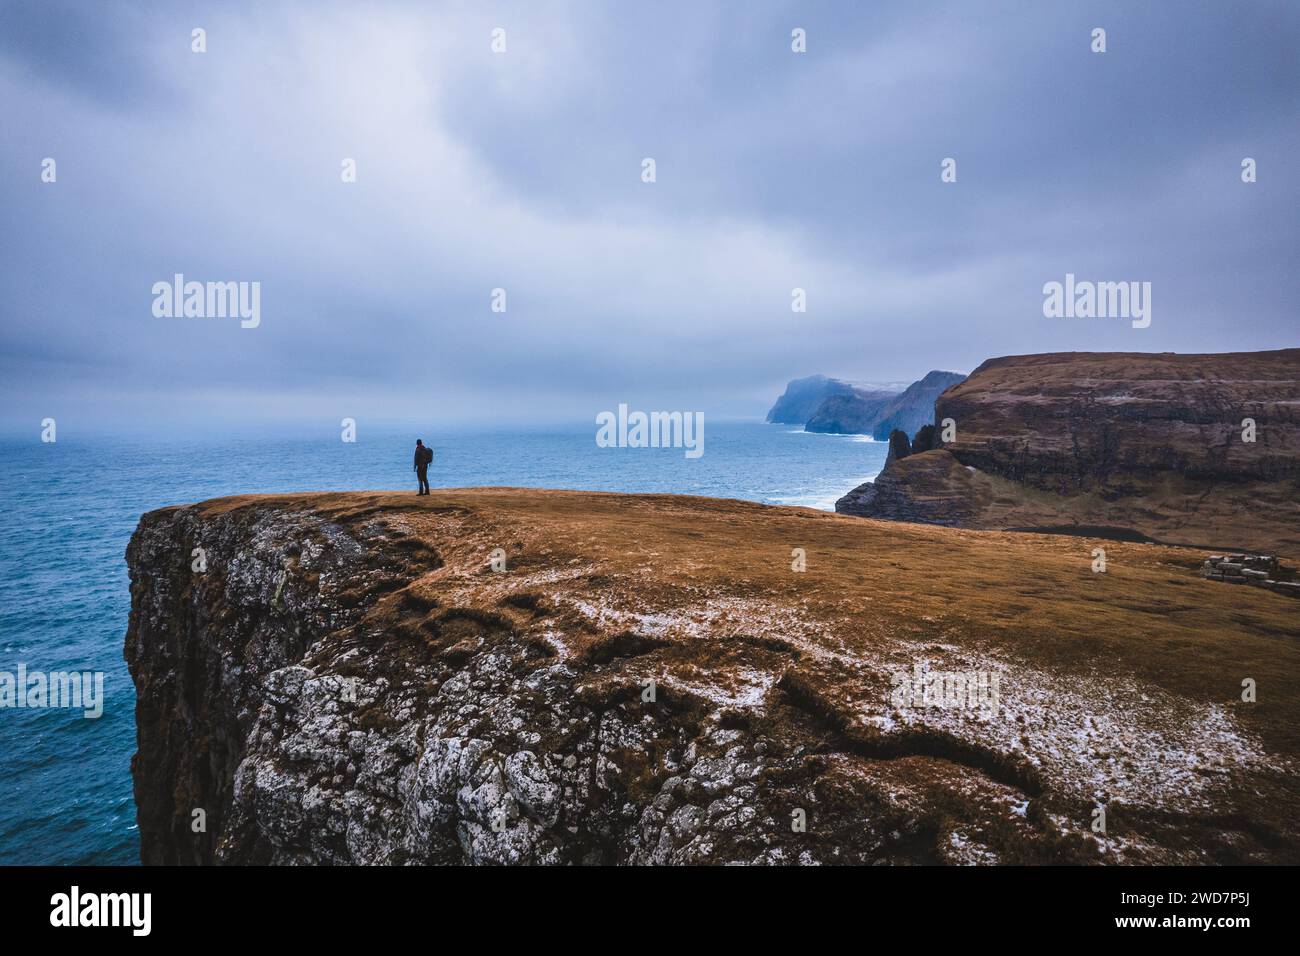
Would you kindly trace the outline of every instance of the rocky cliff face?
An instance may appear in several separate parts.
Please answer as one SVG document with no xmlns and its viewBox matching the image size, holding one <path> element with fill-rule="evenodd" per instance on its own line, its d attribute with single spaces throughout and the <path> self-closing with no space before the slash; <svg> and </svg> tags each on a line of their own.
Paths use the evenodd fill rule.
<svg viewBox="0 0 1300 956">
<path fill-rule="evenodd" d="M 825 400 L 833 396 L 850 395 L 854 391 L 851 384 L 821 375 L 815 375 L 790 381 L 785 391 L 777 400 L 767 414 L 767 422 L 773 423 L 804 425 Z"/>
<path fill-rule="evenodd" d="M 1057 492 L 1075 492 L 1082 486 L 1123 484 L 1124 476 L 1175 471 L 1189 478 L 1230 481 L 1295 479 L 1300 476 L 1300 348 L 1270 352 L 1197 355 L 1126 353 L 1065 353 L 1009 357 L 987 361 L 966 381 L 943 394 L 936 405 L 936 416 L 954 418 L 958 436 L 950 451 L 977 469 Z M 1243 441 L 1243 420 L 1255 421 L 1255 441 Z"/>
<path fill-rule="evenodd" d="M 1033 535 L 980 534 L 709 499 L 473 489 L 419 497 L 391 493 L 241 497 L 145 514 L 128 550 L 133 603 L 125 651 L 137 692 L 138 751 L 132 766 L 145 863 L 548 863 L 1295 862 L 1299 857 L 1295 726 L 1300 714 L 1300 657 L 1287 598 L 1199 578 L 1203 554 L 1134 544 L 1110 545 L 1110 572 L 1096 575 L 1076 541 Z M 1261 711 L 1240 702 L 1240 678 L 1268 676 L 1269 705 Z M 1107 834 L 1091 831 L 1098 805 L 1108 808 Z"/>
<path fill-rule="evenodd" d="M 857 388 L 849 394 L 832 396 L 823 401 L 805 423 L 806 431 L 828 434 L 872 434 L 883 412 L 900 393 L 889 390 L 873 390 Z"/>
<path fill-rule="evenodd" d="M 966 376 L 956 372 L 932 371 L 911 385 L 900 395 L 890 401 L 881 409 L 871 432 L 876 441 L 887 440 L 892 430 L 900 430 L 911 436 L 927 424 L 933 424 L 936 399 L 946 390 L 964 381 Z"/>
<path fill-rule="evenodd" d="M 935 420 L 953 419 L 957 440 L 924 455 L 913 456 L 880 476 L 875 491 L 860 487 L 841 500 L 836 510 L 873 517 L 932 521 L 978 528 L 1008 528 L 1068 524 L 1122 526 L 1156 539 L 1216 546 L 1295 550 L 1300 547 L 1300 519 L 1295 507 L 1300 489 L 1300 351 L 1195 355 L 1127 353 L 1065 353 L 992 359 L 936 399 Z"/>
<path fill-rule="evenodd" d="M 936 397 L 946 389 L 964 379 L 960 373 L 931 371 L 924 377 L 901 391 L 893 388 L 853 388 L 850 392 L 831 395 L 821 402 L 806 422 L 806 429 L 812 432 L 836 434 L 867 434 L 879 441 L 888 440 L 889 433 L 896 429 L 906 431 L 909 435 L 932 420 Z"/>
</svg>

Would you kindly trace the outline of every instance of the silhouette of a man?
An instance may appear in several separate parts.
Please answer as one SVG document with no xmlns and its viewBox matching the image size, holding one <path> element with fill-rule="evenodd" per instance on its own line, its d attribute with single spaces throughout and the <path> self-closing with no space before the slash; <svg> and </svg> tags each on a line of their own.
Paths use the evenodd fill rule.
<svg viewBox="0 0 1300 956">
<path fill-rule="evenodd" d="M 429 495 L 429 487 L 427 475 L 428 467 L 433 458 L 432 450 L 428 447 L 423 445 L 422 440 L 417 439 L 414 457 L 414 469 L 417 474 L 419 483 L 418 495 Z"/>
</svg>

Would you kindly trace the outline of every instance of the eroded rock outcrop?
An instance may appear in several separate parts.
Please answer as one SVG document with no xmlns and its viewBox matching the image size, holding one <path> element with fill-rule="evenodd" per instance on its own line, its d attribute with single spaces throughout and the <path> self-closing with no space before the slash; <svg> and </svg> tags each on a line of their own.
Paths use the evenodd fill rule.
<svg viewBox="0 0 1300 956">
<path fill-rule="evenodd" d="M 878 489 L 857 488 L 837 504 L 837 511 L 865 516 L 994 529 L 1074 525 L 1127 527 L 1154 539 L 1210 546 L 1298 551 L 1300 543 L 1300 350 L 1198 355 L 1127 353 L 1065 353 L 1008 357 L 987 361 L 967 379 L 943 392 L 935 403 L 935 421 L 954 420 L 956 440 L 890 466 L 877 480 Z"/>
<path fill-rule="evenodd" d="M 138 752 L 132 765 L 145 863 L 690 863 L 1293 862 L 1300 856 L 1293 723 L 1300 715 L 1300 693 L 1288 679 L 1273 677 L 1267 711 L 1241 705 L 1239 676 L 1300 673 L 1300 649 L 1286 634 L 1294 602 L 1264 591 L 1249 609 L 1231 599 L 1242 592 L 1197 576 L 1203 554 L 1114 543 L 1108 574 L 1094 574 L 1077 542 L 1032 535 L 981 534 L 710 499 L 471 488 L 421 497 L 388 493 L 244 497 L 145 514 L 128 550 L 133 602 L 125 652 L 137 691 Z M 979 709 L 899 688 L 932 672 L 985 694 Z M 1089 829 L 1097 805 L 1109 809 L 1104 839 Z M 807 552 L 804 570 L 791 568 L 793 547 Z"/>
<path fill-rule="evenodd" d="M 906 432 L 896 429 L 888 435 L 888 449 L 886 463 L 908 457 L 911 453 L 911 443 Z"/>
</svg>

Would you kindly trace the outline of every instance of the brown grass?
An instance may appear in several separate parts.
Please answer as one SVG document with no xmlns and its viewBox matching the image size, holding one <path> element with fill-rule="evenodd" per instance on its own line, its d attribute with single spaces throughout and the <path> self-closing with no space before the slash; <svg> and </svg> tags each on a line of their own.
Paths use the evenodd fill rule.
<svg viewBox="0 0 1300 956">
<path fill-rule="evenodd" d="M 1008 705 L 1032 683 L 1040 695 L 1060 686 L 1089 700 L 1086 712 L 1134 735 L 1075 744 L 1076 726 L 1051 727 L 1052 707 L 1018 715 L 1031 757 L 1042 746 L 1047 803 L 1077 818 L 1093 795 L 1065 770 L 1055 772 L 1051 749 L 1093 745 L 1110 797 L 1153 828 L 1185 814 L 1220 815 L 1265 834 L 1292 833 L 1299 803 L 1294 765 L 1300 747 L 1300 601 L 1258 589 L 1202 580 L 1197 573 L 1204 551 L 1046 535 L 961 530 L 860 519 L 809 510 L 716 499 L 495 488 L 436 490 L 428 497 L 388 492 L 230 498 L 202 505 L 213 512 L 255 503 L 314 509 L 343 524 L 379 515 L 435 549 L 443 564 L 412 583 L 401 598 L 379 603 L 367 624 L 399 629 L 408 618 L 428 619 L 424 629 L 461 654 L 467 642 L 522 635 L 590 667 L 656 677 L 684 692 L 741 695 L 758 674 L 772 677 L 761 695 L 766 721 L 781 707 L 805 707 L 787 689 L 818 697 L 823 733 L 887 752 L 901 740 L 921 740 L 916 749 L 893 755 L 929 767 L 960 757 L 969 768 L 1021 760 L 978 723 L 940 726 L 924 715 L 896 739 L 869 719 L 887 713 L 888 675 L 920 656 L 970 667 L 989 660 L 1006 667 Z M 1229 766 L 1194 796 L 1152 794 L 1133 768 L 1150 747 L 1174 748 L 1186 716 L 1216 713 L 1262 758 L 1249 766 Z M 508 552 L 509 570 L 497 575 L 488 568 L 490 551 L 499 546 Z M 1242 679 L 1257 681 L 1258 703 L 1240 702 Z M 1105 548 L 1108 572 L 1091 571 L 1093 547 Z M 793 548 L 806 549 L 807 572 L 791 571 Z"/>
</svg>

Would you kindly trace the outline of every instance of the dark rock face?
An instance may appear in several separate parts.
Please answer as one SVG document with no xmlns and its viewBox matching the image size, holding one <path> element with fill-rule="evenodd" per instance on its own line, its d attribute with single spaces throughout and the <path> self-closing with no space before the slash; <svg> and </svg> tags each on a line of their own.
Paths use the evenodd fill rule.
<svg viewBox="0 0 1300 956">
<path fill-rule="evenodd" d="M 1122 353 L 1063 353 L 1002 358 L 986 361 L 967 381 L 945 393 L 936 406 L 936 416 L 957 421 L 957 438 L 951 450 L 967 465 L 1044 489 L 1071 494 L 1086 486 L 1122 485 L 1125 477 L 1175 471 L 1188 478 L 1229 481 L 1294 479 L 1300 475 L 1300 348 L 1270 352 L 1197 355 Z M 1256 441 L 1242 441 L 1244 418 L 1256 422 Z"/>
<path fill-rule="evenodd" d="M 886 441 L 892 430 L 898 429 L 910 434 L 922 426 L 933 421 L 935 399 L 947 388 L 964 380 L 964 376 L 955 372 L 931 371 L 921 380 L 913 383 L 901 392 L 893 390 L 855 388 L 851 393 L 830 396 L 818 407 L 806 424 L 807 431 L 837 434 L 867 434 L 879 441 Z"/>
<path fill-rule="evenodd" d="M 916 435 L 912 442 L 911 450 L 914 455 L 931 449 L 937 447 L 938 443 L 935 426 L 928 424 L 922 426 L 916 433 Z"/>
<path fill-rule="evenodd" d="M 892 430 L 897 429 L 911 435 L 924 426 L 933 424 L 936 401 L 947 389 L 964 381 L 966 376 L 959 373 L 942 371 L 931 371 L 922 379 L 914 383 L 881 410 L 873 429 L 873 437 L 877 440 L 883 440 Z"/>
<path fill-rule="evenodd" d="M 1158 540 L 1208 545 L 1293 550 L 1300 547 L 1300 524 L 1295 521 L 1293 503 L 1300 492 L 1300 349 L 1269 352 L 1196 355 L 1122 353 L 1066 353 L 990 359 L 963 382 L 945 390 L 936 401 L 935 420 L 954 419 L 957 439 L 943 449 L 954 461 L 975 472 L 986 499 L 946 515 L 934 509 L 951 495 L 937 493 L 942 474 L 955 476 L 959 487 L 969 481 L 947 466 L 933 470 L 926 486 L 927 503 L 902 501 L 916 478 L 881 474 L 895 489 L 888 497 L 859 490 L 843 499 L 848 513 L 905 520 L 921 511 L 943 519 L 938 522 L 980 528 L 1012 528 L 1071 523 L 1130 527 Z M 1244 441 L 1248 418 L 1254 422 L 1254 441 Z M 934 441 L 918 435 L 918 446 Z"/>
<path fill-rule="evenodd" d="M 828 434 L 872 434 L 882 412 L 899 393 L 886 390 L 855 389 L 849 394 L 832 396 L 823 401 L 807 421 L 805 427 L 807 431 Z"/>
<path fill-rule="evenodd" d="M 145 514 L 127 549 L 133 601 L 124 653 L 136 686 L 138 751 L 131 761 L 144 864 L 209 863 L 223 854 L 216 837 L 237 830 L 237 772 L 250 740 L 275 710 L 265 688 L 283 683 L 272 675 L 297 663 L 324 635 L 356 623 L 366 605 L 398 585 L 410 568 L 436 568 L 438 556 L 418 541 L 396 539 L 377 523 L 349 528 L 306 512 L 254 508 L 200 517 L 194 509 L 170 508 Z M 201 547 L 213 567 L 204 573 L 193 572 L 193 549 Z M 194 832 L 194 809 L 206 813 L 206 832 Z M 227 562 L 215 561 L 216 555 L 234 556 Z"/>
<path fill-rule="evenodd" d="M 889 448 L 887 458 L 887 462 L 908 457 L 911 453 L 911 446 L 907 434 L 900 430 L 896 429 L 889 433 Z"/>
<path fill-rule="evenodd" d="M 864 517 L 888 517 L 893 520 L 950 526 L 964 526 L 978 515 L 981 501 L 988 493 L 973 475 L 947 450 L 937 449 L 890 461 L 875 481 L 858 486 L 836 502 L 836 512 Z"/>
<path fill-rule="evenodd" d="M 821 375 L 792 380 L 767 414 L 767 422 L 774 423 L 803 425 L 811 418 L 821 404 L 832 396 L 851 395 L 854 387 L 848 383 Z"/>
</svg>

